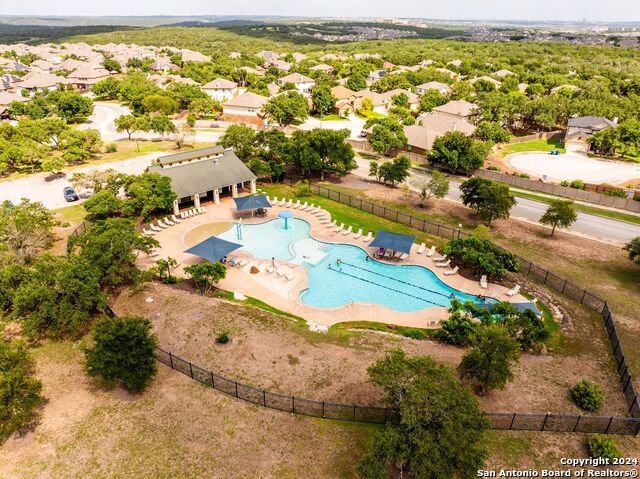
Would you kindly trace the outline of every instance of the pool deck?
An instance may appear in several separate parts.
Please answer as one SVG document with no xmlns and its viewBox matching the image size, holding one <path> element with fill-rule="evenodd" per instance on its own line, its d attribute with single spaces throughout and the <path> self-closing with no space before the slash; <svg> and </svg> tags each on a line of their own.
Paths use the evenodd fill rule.
<svg viewBox="0 0 640 479">
<path fill-rule="evenodd" d="M 250 260 L 246 266 L 227 267 L 227 277 L 218 284 L 223 289 L 256 298 L 274 307 L 319 324 L 330 326 L 337 323 L 351 321 L 370 321 L 403 326 L 426 328 L 437 328 L 441 320 L 448 318 L 447 308 L 435 307 L 413 312 L 401 312 L 376 304 L 354 303 L 331 309 L 316 308 L 302 303 L 299 299 L 300 292 L 307 288 L 307 272 L 304 267 L 283 261 L 276 261 L 276 266 L 288 269 L 293 279 L 288 280 L 266 272 L 265 268 L 271 264 L 271 260 L 253 258 L 248 252 L 236 251 L 229 256 Z M 160 243 L 157 257 L 139 256 L 138 265 L 144 269 L 151 267 L 157 259 L 171 257 L 177 260 L 179 264 L 171 273 L 185 278 L 184 266 L 204 262 L 201 258 L 185 253 L 184 249 L 194 245 L 185 243 L 190 231 L 203 225 L 218 222 L 229 222 L 238 220 L 234 201 L 230 198 L 224 198 L 219 205 L 205 204 L 206 213 L 186 219 L 154 235 Z M 503 301 L 522 302 L 528 301 L 519 294 L 510 298 L 506 296 L 507 288 L 496 284 L 489 284 L 487 289 L 481 289 L 477 281 L 464 278 L 458 274 L 449 276 L 443 273 L 451 268 L 437 268 L 432 258 L 427 257 L 425 253 L 417 254 L 419 245 L 415 244 L 408 258 L 404 261 L 384 261 L 393 264 L 418 265 L 426 267 L 435 273 L 437 277 L 450 287 L 475 295 L 484 294 Z M 277 218 L 279 213 L 287 209 L 293 212 L 295 217 L 305 220 L 311 225 L 310 234 L 313 238 L 325 242 L 354 245 L 362 248 L 372 254 L 373 250 L 362 238 L 354 239 L 355 232 L 345 236 L 343 232 L 335 233 L 334 229 L 320 223 L 320 219 L 311 213 L 290 208 L 274 206 L 263 219 L 244 215 L 243 224 L 257 224 Z M 260 271 L 254 275 L 250 273 L 252 265 Z M 364 231 L 363 237 L 369 232 Z"/>
</svg>

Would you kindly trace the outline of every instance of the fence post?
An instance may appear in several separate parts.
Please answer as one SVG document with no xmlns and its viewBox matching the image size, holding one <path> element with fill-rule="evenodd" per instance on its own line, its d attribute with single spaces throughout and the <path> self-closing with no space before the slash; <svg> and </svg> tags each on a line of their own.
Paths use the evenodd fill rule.
<svg viewBox="0 0 640 479">
<path fill-rule="evenodd" d="M 512 420 L 510 425 L 509 430 L 513 430 L 512 429 L 516 416 L 517 413 L 513 413 L 513 415 Z"/>
<path fill-rule="evenodd" d="M 354 403 L 353 408 L 353 417 L 352 421 L 355 422 L 356 412 L 356 406 Z"/>
<path fill-rule="evenodd" d="M 238 385 L 237 381 L 234 381 L 235 389 L 235 397 L 239 397 L 238 394 Z"/>
<path fill-rule="evenodd" d="M 396 209 L 396 217 L 395 221 L 398 222 L 399 213 Z"/>
<path fill-rule="evenodd" d="M 547 284 L 548 274 L 549 276 L 549 272 L 547 269 L 546 272 L 545 279 L 543 284 L 545 285 Z"/>
<path fill-rule="evenodd" d="M 605 428 L 604 434 L 608 434 L 610 428 L 613 420 L 614 418 L 612 415 L 611 417 L 606 429 Z"/>
<path fill-rule="evenodd" d="M 584 299 L 586 295 L 587 290 L 585 289 L 584 288 L 582 297 L 580 303 L 581 304 L 583 304 Z"/>
<path fill-rule="evenodd" d="M 189 362 L 190 372 L 190 376 L 193 380 L 193 373 L 192 364 L 193 363 Z"/>
<path fill-rule="evenodd" d="M 565 279 L 561 293 L 562 294 L 564 294 L 565 289 L 567 282 L 567 280 Z"/>
<path fill-rule="evenodd" d="M 292 396 L 292 413 L 296 414 L 295 413 L 295 396 Z"/>
<path fill-rule="evenodd" d="M 531 269 L 533 264 L 532 262 L 529 262 L 529 266 L 527 274 L 528 277 L 530 274 Z"/>
<path fill-rule="evenodd" d="M 170 351 L 169 355 L 170 363 L 171 368 L 174 369 L 172 354 Z"/>
<path fill-rule="evenodd" d="M 387 415 L 388 409 L 386 406 L 385 408 L 384 423 L 382 424 L 386 424 L 387 422 Z"/>
<path fill-rule="evenodd" d="M 267 390 L 263 389 L 263 404 L 266 408 L 266 391 Z"/>
<path fill-rule="evenodd" d="M 437 227 L 436 232 L 436 236 L 440 236 L 440 224 L 438 224 Z"/>
<path fill-rule="evenodd" d="M 636 395 L 635 394 L 634 399 L 628 411 L 628 413 L 632 413 L 631 412 L 636 405 L 638 401 L 638 396 Z"/>
<path fill-rule="evenodd" d="M 574 424 L 573 432 L 576 432 L 579 422 L 582 416 L 580 415 L 579 415 L 577 420 L 576 421 L 575 426 Z"/>
<path fill-rule="evenodd" d="M 541 428 L 540 431 L 544 431 L 545 430 L 545 426 L 549 417 L 549 415 L 551 414 L 547 413 L 544 420 Z"/>
<path fill-rule="evenodd" d="M 325 416 L 325 403 L 326 402 L 322 401 L 322 417 L 324 420 Z"/>
<path fill-rule="evenodd" d="M 214 376 L 212 372 L 210 372 L 212 384 L 212 388 L 215 389 L 215 383 Z"/>
</svg>

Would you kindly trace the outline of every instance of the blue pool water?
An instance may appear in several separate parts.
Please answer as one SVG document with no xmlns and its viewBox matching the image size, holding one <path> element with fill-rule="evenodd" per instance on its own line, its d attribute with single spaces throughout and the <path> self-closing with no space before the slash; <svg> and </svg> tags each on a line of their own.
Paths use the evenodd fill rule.
<svg viewBox="0 0 640 479">
<path fill-rule="evenodd" d="M 447 286 L 430 270 L 421 266 L 384 264 L 371 259 L 367 260 L 367 252 L 357 246 L 319 242 L 309 237 L 310 226 L 306 221 L 295 218 L 289 221 L 290 231 L 282 231 L 283 220 L 272 220 L 259 225 L 242 225 L 242 240 L 237 239 L 236 225 L 218 237 L 243 244 L 243 249 L 257 258 L 283 260 L 302 265 L 308 270 L 308 289 L 302 292 L 300 298 L 303 303 L 320 308 L 335 308 L 354 302 L 379 304 L 401 312 L 411 312 L 435 306 L 449 307 L 452 293 L 458 300 L 480 302 L 479 298 Z"/>
</svg>

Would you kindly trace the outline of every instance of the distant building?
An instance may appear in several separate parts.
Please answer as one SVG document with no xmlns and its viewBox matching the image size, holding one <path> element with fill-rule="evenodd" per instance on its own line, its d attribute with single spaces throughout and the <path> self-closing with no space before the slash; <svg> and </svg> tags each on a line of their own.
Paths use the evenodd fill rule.
<svg viewBox="0 0 640 479">
<path fill-rule="evenodd" d="M 293 73 L 277 79 L 277 84 L 281 87 L 287 83 L 291 83 L 295 85 L 298 92 L 304 95 L 310 94 L 312 89 L 315 85 L 315 80 L 299 73 Z"/>
<path fill-rule="evenodd" d="M 433 111 L 456 120 L 469 120 L 476 108 L 475 104 L 462 100 L 455 100 L 434 108 Z"/>
<path fill-rule="evenodd" d="M 224 102 L 233 98 L 238 92 L 238 83 L 222 78 L 218 78 L 202 86 L 201 89 L 212 98 L 220 102 Z"/>
<path fill-rule="evenodd" d="M 241 95 L 238 95 L 222 104 L 224 118 L 229 121 L 246 122 L 261 125 L 263 115 L 262 108 L 268 102 L 268 98 L 252 92 L 247 92 Z"/>
<path fill-rule="evenodd" d="M 417 86 L 415 88 L 416 93 L 419 95 L 424 95 L 427 91 L 431 90 L 435 90 L 442 94 L 443 96 L 447 96 L 451 94 L 452 90 L 451 86 L 445 83 L 435 81 L 431 81 Z"/>
<path fill-rule="evenodd" d="M 567 129 L 565 136 L 565 147 L 575 150 L 589 151 L 590 147 L 589 140 L 595 133 L 613 127 L 617 127 L 617 118 L 610 120 L 603 117 L 589 116 L 571 118 L 568 120 Z"/>
</svg>

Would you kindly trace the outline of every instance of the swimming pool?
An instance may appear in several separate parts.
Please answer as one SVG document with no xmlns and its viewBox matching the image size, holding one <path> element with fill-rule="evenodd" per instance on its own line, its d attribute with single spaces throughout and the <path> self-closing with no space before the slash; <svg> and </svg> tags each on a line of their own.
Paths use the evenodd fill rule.
<svg viewBox="0 0 640 479">
<path fill-rule="evenodd" d="M 369 303 L 382 305 L 401 312 L 411 312 L 432 307 L 448 307 L 453 294 L 458 300 L 480 302 L 477 296 L 465 293 L 446 285 L 430 270 L 422 266 L 408 265 L 392 265 L 369 259 L 366 251 L 356 246 L 321 242 L 309 237 L 310 224 L 303 220 L 295 218 L 289 222 L 292 229 L 283 232 L 281 220 L 273 220 L 255 225 L 242 225 L 242 239 L 238 239 L 236 225 L 218 237 L 243 244 L 242 248 L 257 258 L 283 260 L 304 266 L 308 271 L 308 288 L 300 294 L 300 300 L 305 304 L 319 308 L 335 308 L 352 303 Z"/>
</svg>

